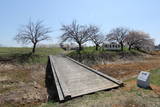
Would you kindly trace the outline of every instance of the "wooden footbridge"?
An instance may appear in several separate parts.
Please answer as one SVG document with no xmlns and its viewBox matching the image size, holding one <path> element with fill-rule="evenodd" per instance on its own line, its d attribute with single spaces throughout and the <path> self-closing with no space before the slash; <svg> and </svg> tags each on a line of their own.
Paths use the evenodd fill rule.
<svg viewBox="0 0 160 107">
<path fill-rule="evenodd" d="M 122 82 L 102 73 L 98 71 L 88 67 L 68 57 L 56 56 L 49 56 L 50 65 L 51 67 L 55 83 L 60 101 L 66 100 L 79 96 L 87 94 L 92 93 L 103 90 L 106 90 L 118 87 L 122 85 L 123 84 Z"/>
</svg>

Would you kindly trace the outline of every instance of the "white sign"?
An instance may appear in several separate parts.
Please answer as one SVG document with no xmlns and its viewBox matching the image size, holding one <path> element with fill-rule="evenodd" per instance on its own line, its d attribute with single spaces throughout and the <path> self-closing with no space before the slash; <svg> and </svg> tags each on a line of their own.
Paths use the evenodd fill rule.
<svg viewBox="0 0 160 107">
<path fill-rule="evenodd" d="M 140 87 L 144 88 L 148 88 L 149 86 L 149 84 L 150 80 L 149 82 L 150 77 L 150 73 L 148 72 L 141 71 L 139 75 L 138 76 L 137 81 L 137 85 Z"/>
</svg>

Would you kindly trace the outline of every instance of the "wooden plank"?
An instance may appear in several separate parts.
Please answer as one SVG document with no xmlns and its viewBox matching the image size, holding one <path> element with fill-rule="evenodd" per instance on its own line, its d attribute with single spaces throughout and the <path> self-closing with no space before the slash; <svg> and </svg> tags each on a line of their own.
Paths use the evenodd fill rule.
<svg viewBox="0 0 160 107">
<path fill-rule="evenodd" d="M 60 90 L 61 90 L 64 98 L 64 100 L 68 98 L 67 97 L 65 97 L 69 95 L 69 99 L 71 96 L 71 98 L 87 94 L 103 90 L 115 88 L 120 86 L 119 85 L 117 82 L 118 80 L 115 79 L 115 80 L 111 77 L 104 75 L 96 71 L 96 72 L 92 69 L 86 66 L 83 66 L 76 62 L 65 57 L 59 56 L 50 56 L 50 59 L 52 64 L 52 68 L 53 68 L 56 75 Z"/>
<path fill-rule="evenodd" d="M 50 59 L 52 63 L 52 67 L 53 65 L 54 66 L 54 67 L 54 69 L 55 72 L 58 78 L 61 89 L 65 98 L 66 99 L 72 98 L 71 97 L 71 95 L 66 84 L 65 83 L 58 70 L 56 67 L 56 65 L 55 67 L 54 65 L 55 65 L 55 61 L 53 56 L 50 56 Z"/>
<path fill-rule="evenodd" d="M 114 82 L 121 86 L 123 86 L 123 82 L 114 78 L 107 75 L 94 69 L 87 66 L 71 58 L 66 56 L 66 58 L 67 58 L 72 61 L 88 69 L 93 72 L 94 72 L 99 75 Z"/>
<path fill-rule="evenodd" d="M 64 96 L 61 88 L 59 82 L 57 75 L 56 75 L 54 67 L 52 61 L 50 60 L 51 56 L 49 56 L 48 60 L 49 60 L 52 71 L 54 78 L 57 90 L 58 94 L 59 100 L 62 101 L 64 100 Z"/>
</svg>

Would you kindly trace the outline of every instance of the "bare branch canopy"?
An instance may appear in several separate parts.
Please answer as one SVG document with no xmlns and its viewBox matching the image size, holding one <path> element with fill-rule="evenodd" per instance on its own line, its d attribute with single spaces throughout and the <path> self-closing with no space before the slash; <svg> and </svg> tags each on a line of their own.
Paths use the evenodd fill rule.
<svg viewBox="0 0 160 107">
<path fill-rule="evenodd" d="M 149 34 L 146 33 L 141 31 L 130 31 L 128 35 L 125 40 L 129 47 L 129 51 L 130 50 L 133 48 L 135 48 L 145 50 L 151 50 L 154 46 L 154 40 L 150 38 Z"/>
<path fill-rule="evenodd" d="M 112 30 L 111 31 L 107 36 L 108 41 L 111 41 L 119 43 L 121 46 L 121 50 L 123 51 L 125 39 L 127 37 L 129 30 L 127 28 L 119 27 L 117 28 L 116 28 Z"/>
<path fill-rule="evenodd" d="M 41 42 L 39 41 L 49 40 L 50 38 L 51 37 L 47 35 L 51 32 L 49 28 L 45 27 L 42 23 L 44 22 L 42 21 L 38 21 L 34 23 L 35 22 L 29 21 L 30 22 L 26 25 L 22 26 L 22 27 L 19 31 L 15 38 L 16 41 L 20 43 L 27 44 L 32 43 L 33 45 L 32 53 L 36 52 L 35 51 L 35 50 L 37 43 Z"/>
<path fill-rule="evenodd" d="M 69 41 L 73 41 L 77 43 L 79 47 L 79 51 L 82 50 L 82 45 L 89 40 L 89 37 L 88 30 L 87 26 L 83 25 L 80 25 L 75 22 L 77 21 L 73 21 L 71 25 L 62 25 L 62 26 L 61 30 L 63 31 L 62 37 L 61 35 L 62 42 Z"/>
<path fill-rule="evenodd" d="M 105 39 L 103 35 L 100 31 L 99 27 L 98 27 L 94 25 L 90 25 L 89 27 L 89 31 L 90 39 L 95 45 L 96 46 L 96 50 L 98 50 L 98 47 L 101 46 L 99 45 L 103 43 Z"/>
</svg>

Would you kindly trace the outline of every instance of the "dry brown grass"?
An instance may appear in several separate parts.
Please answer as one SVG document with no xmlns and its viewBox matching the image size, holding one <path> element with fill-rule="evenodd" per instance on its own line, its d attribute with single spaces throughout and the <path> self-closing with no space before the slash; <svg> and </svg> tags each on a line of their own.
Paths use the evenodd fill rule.
<svg viewBox="0 0 160 107">
<path fill-rule="evenodd" d="M 32 107 L 47 100 L 47 92 L 45 86 L 45 66 L 43 65 L 35 65 L 31 66 L 24 65 L 26 66 L 18 65 L 6 64 L 8 63 L 4 64 L 1 64 L 1 65 L 3 69 L 0 69 L 0 107 L 23 107 L 21 106 L 28 107 Z M 2 66 L 3 65 L 5 66 Z"/>
<path fill-rule="evenodd" d="M 140 61 L 135 61 L 127 63 L 123 63 L 123 62 L 119 64 L 118 63 L 108 64 L 100 65 L 96 65 L 92 66 L 93 68 L 98 70 L 104 73 L 119 79 L 121 79 L 131 76 L 138 74 L 141 71 L 147 71 L 160 68 L 160 57 L 158 56 L 152 56 L 154 57 L 145 58 L 144 60 Z"/>
</svg>

